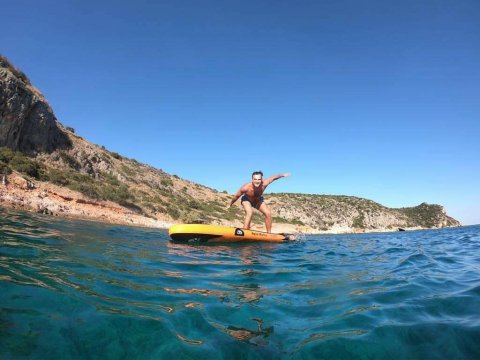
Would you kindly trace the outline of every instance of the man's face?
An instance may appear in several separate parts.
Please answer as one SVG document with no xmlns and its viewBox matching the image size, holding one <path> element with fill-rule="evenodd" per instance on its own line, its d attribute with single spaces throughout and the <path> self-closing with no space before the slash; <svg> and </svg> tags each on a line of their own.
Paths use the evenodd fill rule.
<svg viewBox="0 0 480 360">
<path fill-rule="evenodd" d="M 256 175 L 253 175 L 252 180 L 253 185 L 257 188 L 261 186 L 262 182 L 262 175 L 258 174 L 254 174 Z"/>
</svg>

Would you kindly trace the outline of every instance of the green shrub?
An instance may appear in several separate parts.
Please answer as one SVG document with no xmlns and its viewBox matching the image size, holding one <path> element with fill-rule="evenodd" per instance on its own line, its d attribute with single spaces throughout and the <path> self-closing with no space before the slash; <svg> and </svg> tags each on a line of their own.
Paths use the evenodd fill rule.
<svg viewBox="0 0 480 360">
<path fill-rule="evenodd" d="M 290 223 L 290 221 L 282 217 L 275 216 L 271 218 L 274 223 L 281 223 L 285 224 Z"/>
<path fill-rule="evenodd" d="M 129 167 L 124 164 L 122 164 L 121 168 L 125 175 L 129 177 L 132 177 L 137 173 Z"/>
<path fill-rule="evenodd" d="M 252 223 L 256 224 L 260 224 L 264 223 L 264 218 L 263 214 L 260 214 L 256 212 L 254 212 L 252 218 Z"/>
<path fill-rule="evenodd" d="M 168 214 L 175 220 L 179 219 L 181 214 L 179 210 L 171 206 L 168 206 L 167 209 L 167 214 Z"/>
<path fill-rule="evenodd" d="M 118 204 L 125 207 L 134 212 L 145 215 L 142 208 L 139 206 L 131 202 L 125 201 L 119 201 Z"/>
<path fill-rule="evenodd" d="M 187 207 L 193 209 L 199 209 L 201 208 L 201 204 L 199 202 L 192 198 L 193 199 L 190 199 L 187 203 Z"/>
<path fill-rule="evenodd" d="M 63 151 L 62 151 L 60 152 L 59 153 L 60 159 L 69 167 L 76 170 L 80 169 L 81 167 L 80 163 L 72 156 L 67 153 Z"/>
<path fill-rule="evenodd" d="M 5 163 L 1 161 L 0 162 L 0 175 L 10 175 L 12 172 L 11 168 Z"/>
<path fill-rule="evenodd" d="M 298 225 L 302 226 L 306 224 L 300 220 L 296 219 L 291 220 L 288 222 L 291 224 Z"/>
<path fill-rule="evenodd" d="M 182 222 L 187 223 L 195 223 L 195 220 L 198 218 L 198 214 L 192 211 L 188 212 L 186 212 L 182 214 L 181 218 Z"/>
<path fill-rule="evenodd" d="M 235 207 L 231 207 L 223 214 L 223 218 L 227 219 L 225 220 L 231 220 L 229 221 L 235 220 L 239 218 L 239 212 L 237 208 Z"/>
<path fill-rule="evenodd" d="M 352 226 L 355 228 L 365 228 L 364 219 L 364 214 L 362 213 L 361 215 L 355 218 L 354 218 Z"/>
<path fill-rule="evenodd" d="M 68 185 L 69 188 L 75 191 L 77 191 L 90 198 L 97 200 L 101 200 L 101 197 L 96 188 L 93 184 L 89 183 L 74 183 Z"/>
<path fill-rule="evenodd" d="M 202 211 L 206 212 L 208 214 L 220 213 L 224 213 L 226 211 L 225 209 L 226 205 L 218 203 L 219 202 L 214 201 L 210 201 L 208 202 L 204 202 L 200 203 L 200 207 Z"/>
<path fill-rule="evenodd" d="M 172 195 L 171 191 L 169 191 L 164 189 L 160 189 L 158 190 L 157 190 L 159 194 L 163 196 L 168 197 L 168 198 L 172 196 Z"/>
<path fill-rule="evenodd" d="M 53 183 L 58 185 L 65 186 L 69 184 L 68 176 L 65 172 L 57 170 L 58 169 L 49 169 L 42 180 L 49 181 Z"/>
<path fill-rule="evenodd" d="M 109 152 L 111 156 L 119 160 L 121 160 L 124 158 L 121 155 L 115 152 Z"/>
<path fill-rule="evenodd" d="M 173 186 L 174 185 L 172 180 L 170 179 L 162 179 L 160 183 L 162 183 L 160 184 L 166 187 L 171 186 Z"/>
<path fill-rule="evenodd" d="M 14 157 L 10 160 L 9 164 L 11 168 L 15 170 L 28 175 L 35 178 L 39 178 L 40 172 L 40 164 L 34 160 L 31 159 L 25 156 L 20 153 L 15 153 Z"/>
<path fill-rule="evenodd" d="M 121 183 L 120 182 L 117 177 L 116 177 L 111 173 L 103 173 L 102 171 L 101 176 L 104 178 L 105 182 L 111 185 L 116 186 L 120 186 Z"/>
<path fill-rule="evenodd" d="M 15 154 L 12 150 L 6 147 L 0 147 L 0 161 L 4 162 L 4 163 L 8 164 Z"/>
<path fill-rule="evenodd" d="M 100 193 L 103 199 L 112 201 L 118 203 L 122 205 L 126 203 L 132 199 L 128 186 L 124 185 L 115 186 L 107 185 L 100 188 Z"/>
<path fill-rule="evenodd" d="M 156 204 L 150 201 L 147 201 L 142 203 L 144 207 L 149 209 L 150 210 L 155 212 L 159 211 L 160 212 L 164 212 L 164 209 Z"/>
<path fill-rule="evenodd" d="M 155 205 L 159 204 L 160 205 L 166 205 L 166 203 L 163 199 L 158 196 L 150 196 L 152 197 L 147 197 L 145 201 L 148 202 L 150 202 Z"/>
<path fill-rule="evenodd" d="M 72 182 L 85 183 L 93 184 L 95 180 L 91 177 L 88 175 L 72 171 L 69 171 L 65 174 L 68 174 L 69 178 Z"/>
</svg>

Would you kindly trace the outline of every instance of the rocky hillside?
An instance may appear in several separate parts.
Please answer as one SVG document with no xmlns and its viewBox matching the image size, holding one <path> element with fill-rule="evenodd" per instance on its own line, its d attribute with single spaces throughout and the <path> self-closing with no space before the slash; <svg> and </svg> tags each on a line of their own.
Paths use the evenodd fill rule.
<svg viewBox="0 0 480 360">
<path fill-rule="evenodd" d="M 42 152 L 50 152 L 59 148 L 67 148 L 71 146 L 68 137 L 62 130 L 49 105 L 43 96 L 36 88 L 32 86 L 25 74 L 11 65 L 6 58 L 0 56 L 0 77 L 1 81 L 0 92 L 0 144 L 22 152 L 33 155 Z"/>
<path fill-rule="evenodd" d="M 195 222 L 200 221 L 228 225 L 241 226 L 243 214 L 239 204 L 227 210 L 226 205 L 232 195 L 203 186 L 167 173 L 90 143 L 76 134 L 72 128 L 65 128 L 58 122 L 44 97 L 30 82 L 26 76 L 5 58 L 0 56 L 0 173 L 2 177 L 0 188 L 0 205 L 37 211 L 53 215 L 79 217 L 113 222 L 165 227 L 174 222 Z M 390 209 L 369 200 L 354 197 L 298 194 L 270 194 L 265 197 L 274 214 L 274 231 L 341 232 L 387 230 L 395 230 L 399 228 L 427 228 L 457 226 L 458 222 L 447 215 L 441 206 L 424 204 L 412 208 Z M 260 215 L 255 214 L 253 221 L 257 228 L 262 228 L 263 221 Z"/>
<path fill-rule="evenodd" d="M 348 232 L 354 230 L 389 230 L 411 228 L 430 228 L 460 226 L 459 222 L 448 216 L 442 206 L 423 203 L 418 206 L 414 207 L 396 209 L 388 208 L 370 200 L 349 196 L 290 194 L 270 194 L 269 199 L 269 204 L 276 208 L 277 221 L 283 221 L 292 222 L 322 231 Z"/>
</svg>

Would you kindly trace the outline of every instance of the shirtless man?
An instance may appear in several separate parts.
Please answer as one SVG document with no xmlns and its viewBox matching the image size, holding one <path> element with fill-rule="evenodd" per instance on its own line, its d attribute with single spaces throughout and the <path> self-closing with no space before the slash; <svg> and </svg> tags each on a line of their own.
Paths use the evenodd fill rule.
<svg viewBox="0 0 480 360">
<path fill-rule="evenodd" d="M 289 176 L 289 173 L 280 174 L 263 179 L 263 174 L 260 170 L 252 173 L 252 181 L 243 185 L 237 192 L 231 200 L 228 207 L 231 207 L 241 196 L 241 203 L 244 208 L 245 212 L 244 228 L 249 230 L 253 212 L 253 208 L 255 208 L 261 212 L 262 212 L 265 217 L 265 223 L 267 232 L 270 233 L 272 225 L 272 219 L 271 212 L 265 203 L 262 195 L 269 184 L 278 179 Z"/>
</svg>

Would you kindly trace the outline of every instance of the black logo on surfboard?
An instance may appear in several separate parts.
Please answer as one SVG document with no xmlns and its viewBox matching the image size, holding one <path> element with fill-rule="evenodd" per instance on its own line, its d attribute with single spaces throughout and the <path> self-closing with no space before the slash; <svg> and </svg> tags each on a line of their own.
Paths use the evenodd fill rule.
<svg viewBox="0 0 480 360">
<path fill-rule="evenodd" d="M 238 228 L 235 230 L 235 235 L 238 236 L 244 236 L 244 234 L 243 230 L 242 230 Z"/>
</svg>

